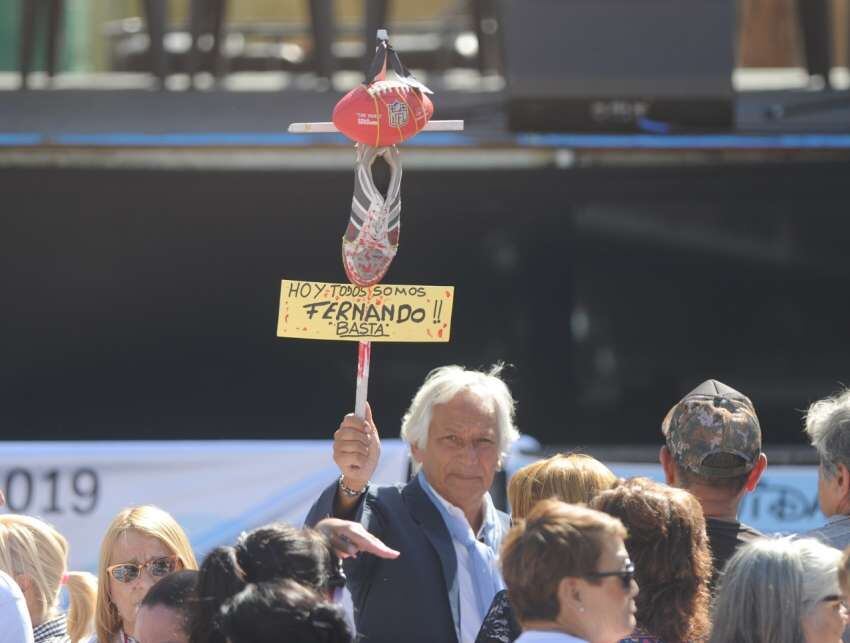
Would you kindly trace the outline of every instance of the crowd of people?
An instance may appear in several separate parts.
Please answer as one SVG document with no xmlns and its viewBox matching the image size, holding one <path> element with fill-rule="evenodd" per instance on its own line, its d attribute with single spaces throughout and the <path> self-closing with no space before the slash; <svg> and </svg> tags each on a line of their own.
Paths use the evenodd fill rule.
<svg viewBox="0 0 850 643">
<path fill-rule="evenodd" d="M 102 537 L 97 576 L 68 571 L 68 541 L 49 524 L 29 515 L 0 514 L 0 643 L 349 643 L 353 642 L 494 643 L 683 643 L 688 642 L 839 643 L 847 626 L 850 577 L 850 391 L 814 403 L 806 415 L 805 430 L 819 455 L 818 501 L 829 522 L 809 534 L 769 537 L 737 520 L 744 496 L 755 489 L 767 465 L 757 413 L 749 397 L 718 381 L 705 381 L 673 406 L 660 423 L 664 440 L 659 453 L 665 484 L 644 478 L 618 479 L 605 464 L 584 453 L 558 454 L 520 468 L 508 481 L 509 516 L 496 508 L 488 492 L 518 432 L 514 424 L 515 402 L 497 367 L 486 373 L 449 365 L 432 371 L 414 396 L 400 428 L 416 468 L 406 484 L 380 486 L 369 482 L 380 460 L 380 437 L 368 406 L 365 419 L 347 415 L 334 435 L 333 456 L 341 474 L 317 498 L 303 527 L 272 523 L 241 535 L 233 545 L 212 550 L 198 563 L 183 528 L 166 512 L 154 506 L 132 506 L 118 513 Z M 67 588 L 68 610 L 58 608 L 61 588 Z M 343 609 L 343 590 L 349 591 L 353 610 Z"/>
</svg>

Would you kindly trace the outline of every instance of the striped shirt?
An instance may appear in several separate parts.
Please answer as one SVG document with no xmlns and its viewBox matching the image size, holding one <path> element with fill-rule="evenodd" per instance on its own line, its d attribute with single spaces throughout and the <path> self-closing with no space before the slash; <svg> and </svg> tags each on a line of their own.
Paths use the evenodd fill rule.
<svg viewBox="0 0 850 643">
<path fill-rule="evenodd" d="M 63 613 L 56 617 L 48 620 L 33 628 L 34 643 L 70 643 L 70 639 L 67 632 L 67 626 L 66 615 Z"/>
</svg>

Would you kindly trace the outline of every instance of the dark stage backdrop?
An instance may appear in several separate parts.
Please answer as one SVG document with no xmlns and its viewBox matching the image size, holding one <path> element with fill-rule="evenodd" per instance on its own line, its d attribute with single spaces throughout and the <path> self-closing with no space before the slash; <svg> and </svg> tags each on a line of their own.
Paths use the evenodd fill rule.
<svg viewBox="0 0 850 643">
<path fill-rule="evenodd" d="M 429 369 L 448 362 L 482 367 L 500 359 L 512 365 L 505 373 L 518 399 L 519 427 L 548 444 L 658 443 L 662 415 L 680 396 L 707 377 L 719 378 L 753 396 L 770 442 L 800 443 L 800 409 L 850 379 L 850 286 L 847 164 L 785 164 L 750 166 L 503 171 L 409 171 L 404 177 L 401 246 L 386 282 L 456 285 L 452 341 L 449 345 L 375 344 L 369 395 L 383 436 L 395 436 L 409 399 Z M 275 332 L 280 278 L 344 281 L 339 243 L 349 212 L 352 172 L 3 169 L 0 176 L 0 437 L 6 439 L 181 438 L 328 438 L 353 404 L 356 344 L 276 339 Z"/>
</svg>

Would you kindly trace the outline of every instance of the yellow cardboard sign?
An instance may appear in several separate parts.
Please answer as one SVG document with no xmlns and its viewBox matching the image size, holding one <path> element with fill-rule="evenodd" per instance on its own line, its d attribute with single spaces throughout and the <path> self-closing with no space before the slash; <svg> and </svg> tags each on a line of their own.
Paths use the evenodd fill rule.
<svg viewBox="0 0 850 643">
<path fill-rule="evenodd" d="M 277 336 L 306 339 L 387 342 L 449 342 L 454 286 L 397 285 L 383 284 L 367 287 L 345 284 L 287 280 L 282 281 Z"/>
</svg>

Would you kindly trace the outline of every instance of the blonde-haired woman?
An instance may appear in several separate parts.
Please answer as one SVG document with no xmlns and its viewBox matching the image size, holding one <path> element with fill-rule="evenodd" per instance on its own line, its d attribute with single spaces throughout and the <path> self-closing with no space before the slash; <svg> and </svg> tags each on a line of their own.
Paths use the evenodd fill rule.
<svg viewBox="0 0 850 643">
<path fill-rule="evenodd" d="M 56 529 L 39 519 L 23 515 L 5 514 L 0 516 L 0 569 L 15 579 L 24 595 L 33 628 L 34 643 L 76 643 L 91 634 L 96 596 L 96 579 L 89 573 L 67 571 L 68 542 Z M 67 586 L 70 606 L 67 615 L 59 611 L 58 606 L 60 590 L 63 584 Z"/>
<path fill-rule="evenodd" d="M 196 570 L 198 566 L 186 534 L 171 515 L 159 508 L 150 505 L 125 508 L 115 517 L 108 528 L 101 544 L 98 577 L 98 595 L 96 613 L 96 640 L 100 643 L 131 643 L 135 634 L 137 609 L 149 588 L 160 578 L 178 569 Z"/>
<path fill-rule="evenodd" d="M 548 498 L 555 498 L 568 503 L 589 503 L 599 492 L 612 488 L 618 479 L 608 467 L 591 456 L 580 453 L 559 453 L 550 457 L 530 464 L 520 469 L 512 476 L 508 488 L 508 496 L 512 511 L 512 517 L 515 521 L 526 516 L 538 501 Z"/>
</svg>

